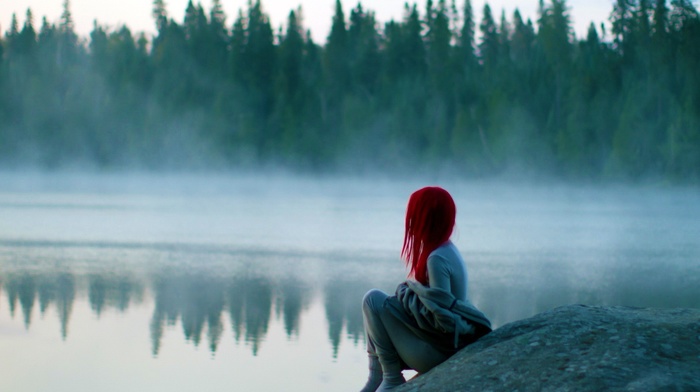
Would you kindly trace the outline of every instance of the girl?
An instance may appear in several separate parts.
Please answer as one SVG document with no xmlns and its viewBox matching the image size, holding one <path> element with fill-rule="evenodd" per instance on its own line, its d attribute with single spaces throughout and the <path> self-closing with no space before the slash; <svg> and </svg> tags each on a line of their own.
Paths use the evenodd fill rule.
<svg viewBox="0 0 700 392">
<path fill-rule="evenodd" d="M 369 359 L 369 378 L 361 392 L 388 391 L 406 382 L 402 374 L 402 369 L 414 369 L 420 373 L 424 373 L 444 361 L 463 347 L 491 331 L 490 321 L 469 302 L 467 295 L 467 273 L 466 266 L 459 252 L 450 239 L 455 223 L 456 209 L 454 201 L 448 192 L 438 187 L 427 187 L 414 192 L 409 199 L 406 215 L 404 240 L 401 256 L 409 268 L 409 277 L 414 279 L 400 284 L 394 297 L 375 289 L 368 292 L 363 299 L 363 313 Z"/>
</svg>

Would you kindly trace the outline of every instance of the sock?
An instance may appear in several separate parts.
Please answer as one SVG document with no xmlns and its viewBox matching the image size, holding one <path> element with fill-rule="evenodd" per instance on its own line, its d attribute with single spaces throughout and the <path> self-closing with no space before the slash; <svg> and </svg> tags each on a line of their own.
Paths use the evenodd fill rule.
<svg viewBox="0 0 700 392">
<path fill-rule="evenodd" d="M 363 389 L 359 392 L 375 392 L 381 383 L 382 383 L 383 377 L 382 367 L 381 366 L 377 356 L 373 355 L 369 355 L 369 374 L 367 382 Z"/>
</svg>

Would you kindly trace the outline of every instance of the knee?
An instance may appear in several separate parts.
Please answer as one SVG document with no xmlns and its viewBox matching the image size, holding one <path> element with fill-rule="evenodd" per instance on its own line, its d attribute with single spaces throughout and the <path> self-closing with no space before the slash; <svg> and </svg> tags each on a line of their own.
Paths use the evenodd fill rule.
<svg viewBox="0 0 700 392">
<path fill-rule="evenodd" d="M 368 310 L 376 310 L 380 309 L 388 295 L 382 291 L 377 289 L 372 289 L 365 294 L 363 298 L 363 310 L 367 311 Z"/>
</svg>

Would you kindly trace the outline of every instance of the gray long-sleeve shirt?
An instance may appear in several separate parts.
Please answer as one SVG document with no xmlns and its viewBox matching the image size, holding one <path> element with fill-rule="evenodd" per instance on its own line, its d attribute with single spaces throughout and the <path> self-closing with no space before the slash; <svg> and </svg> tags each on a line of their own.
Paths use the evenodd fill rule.
<svg viewBox="0 0 700 392">
<path fill-rule="evenodd" d="M 466 265 L 457 248 L 450 240 L 429 254 L 427 265 L 429 284 L 430 288 L 439 288 L 451 293 L 457 299 L 463 301 L 467 301 L 468 276 Z"/>
</svg>

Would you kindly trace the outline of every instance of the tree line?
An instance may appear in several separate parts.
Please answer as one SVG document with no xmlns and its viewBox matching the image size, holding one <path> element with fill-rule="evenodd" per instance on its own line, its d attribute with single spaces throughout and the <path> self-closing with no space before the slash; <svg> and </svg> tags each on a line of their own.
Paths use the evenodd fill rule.
<svg viewBox="0 0 700 392">
<path fill-rule="evenodd" d="M 230 22 L 219 0 L 212 0 L 209 10 L 190 1 L 181 24 L 170 17 L 164 0 L 153 0 L 153 16 L 157 31 L 152 37 L 133 33 L 126 25 L 110 29 L 95 22 L 89 38 L 76 35 L 68 0 L 64 0 L 64 12 L 56 24 L 43 19 L 37 28 L 30 9 L 21 25 L 16 15 L 0 41 L 0 164 L 7 166 L 33 165 L 46 168 L 90 164 L 100 168 L 220 168 L 283 165 L 297 170 L 330 171 L 446 170 L 465 176 L 489 176 L 504 173 L 545 173 L 573 179 L 638 179 L 650 176 L 676 181 L 700 180 L 700 14 L 689 0 L 615 0 L 608 28 L 591 24 L 585 39 L 573 34 L 570 10 L 565 0 L 540 0 L 537 20 L 524 19 L 519 12 L 496 14 L 486 3 L 478 21 L 470 1 L 427 0 L 424 7 L 406 3 L 403 18 L 381 24 L 372 11 L 358 3 L 346 17 L 341 2 L 337 0 L 330 32 L 325 43 L 315 43 L 305 26 L 301 8 L 290 11 L 284 27 L 274 27 L 260 0 L 252 0 Z"/>
</svg>

